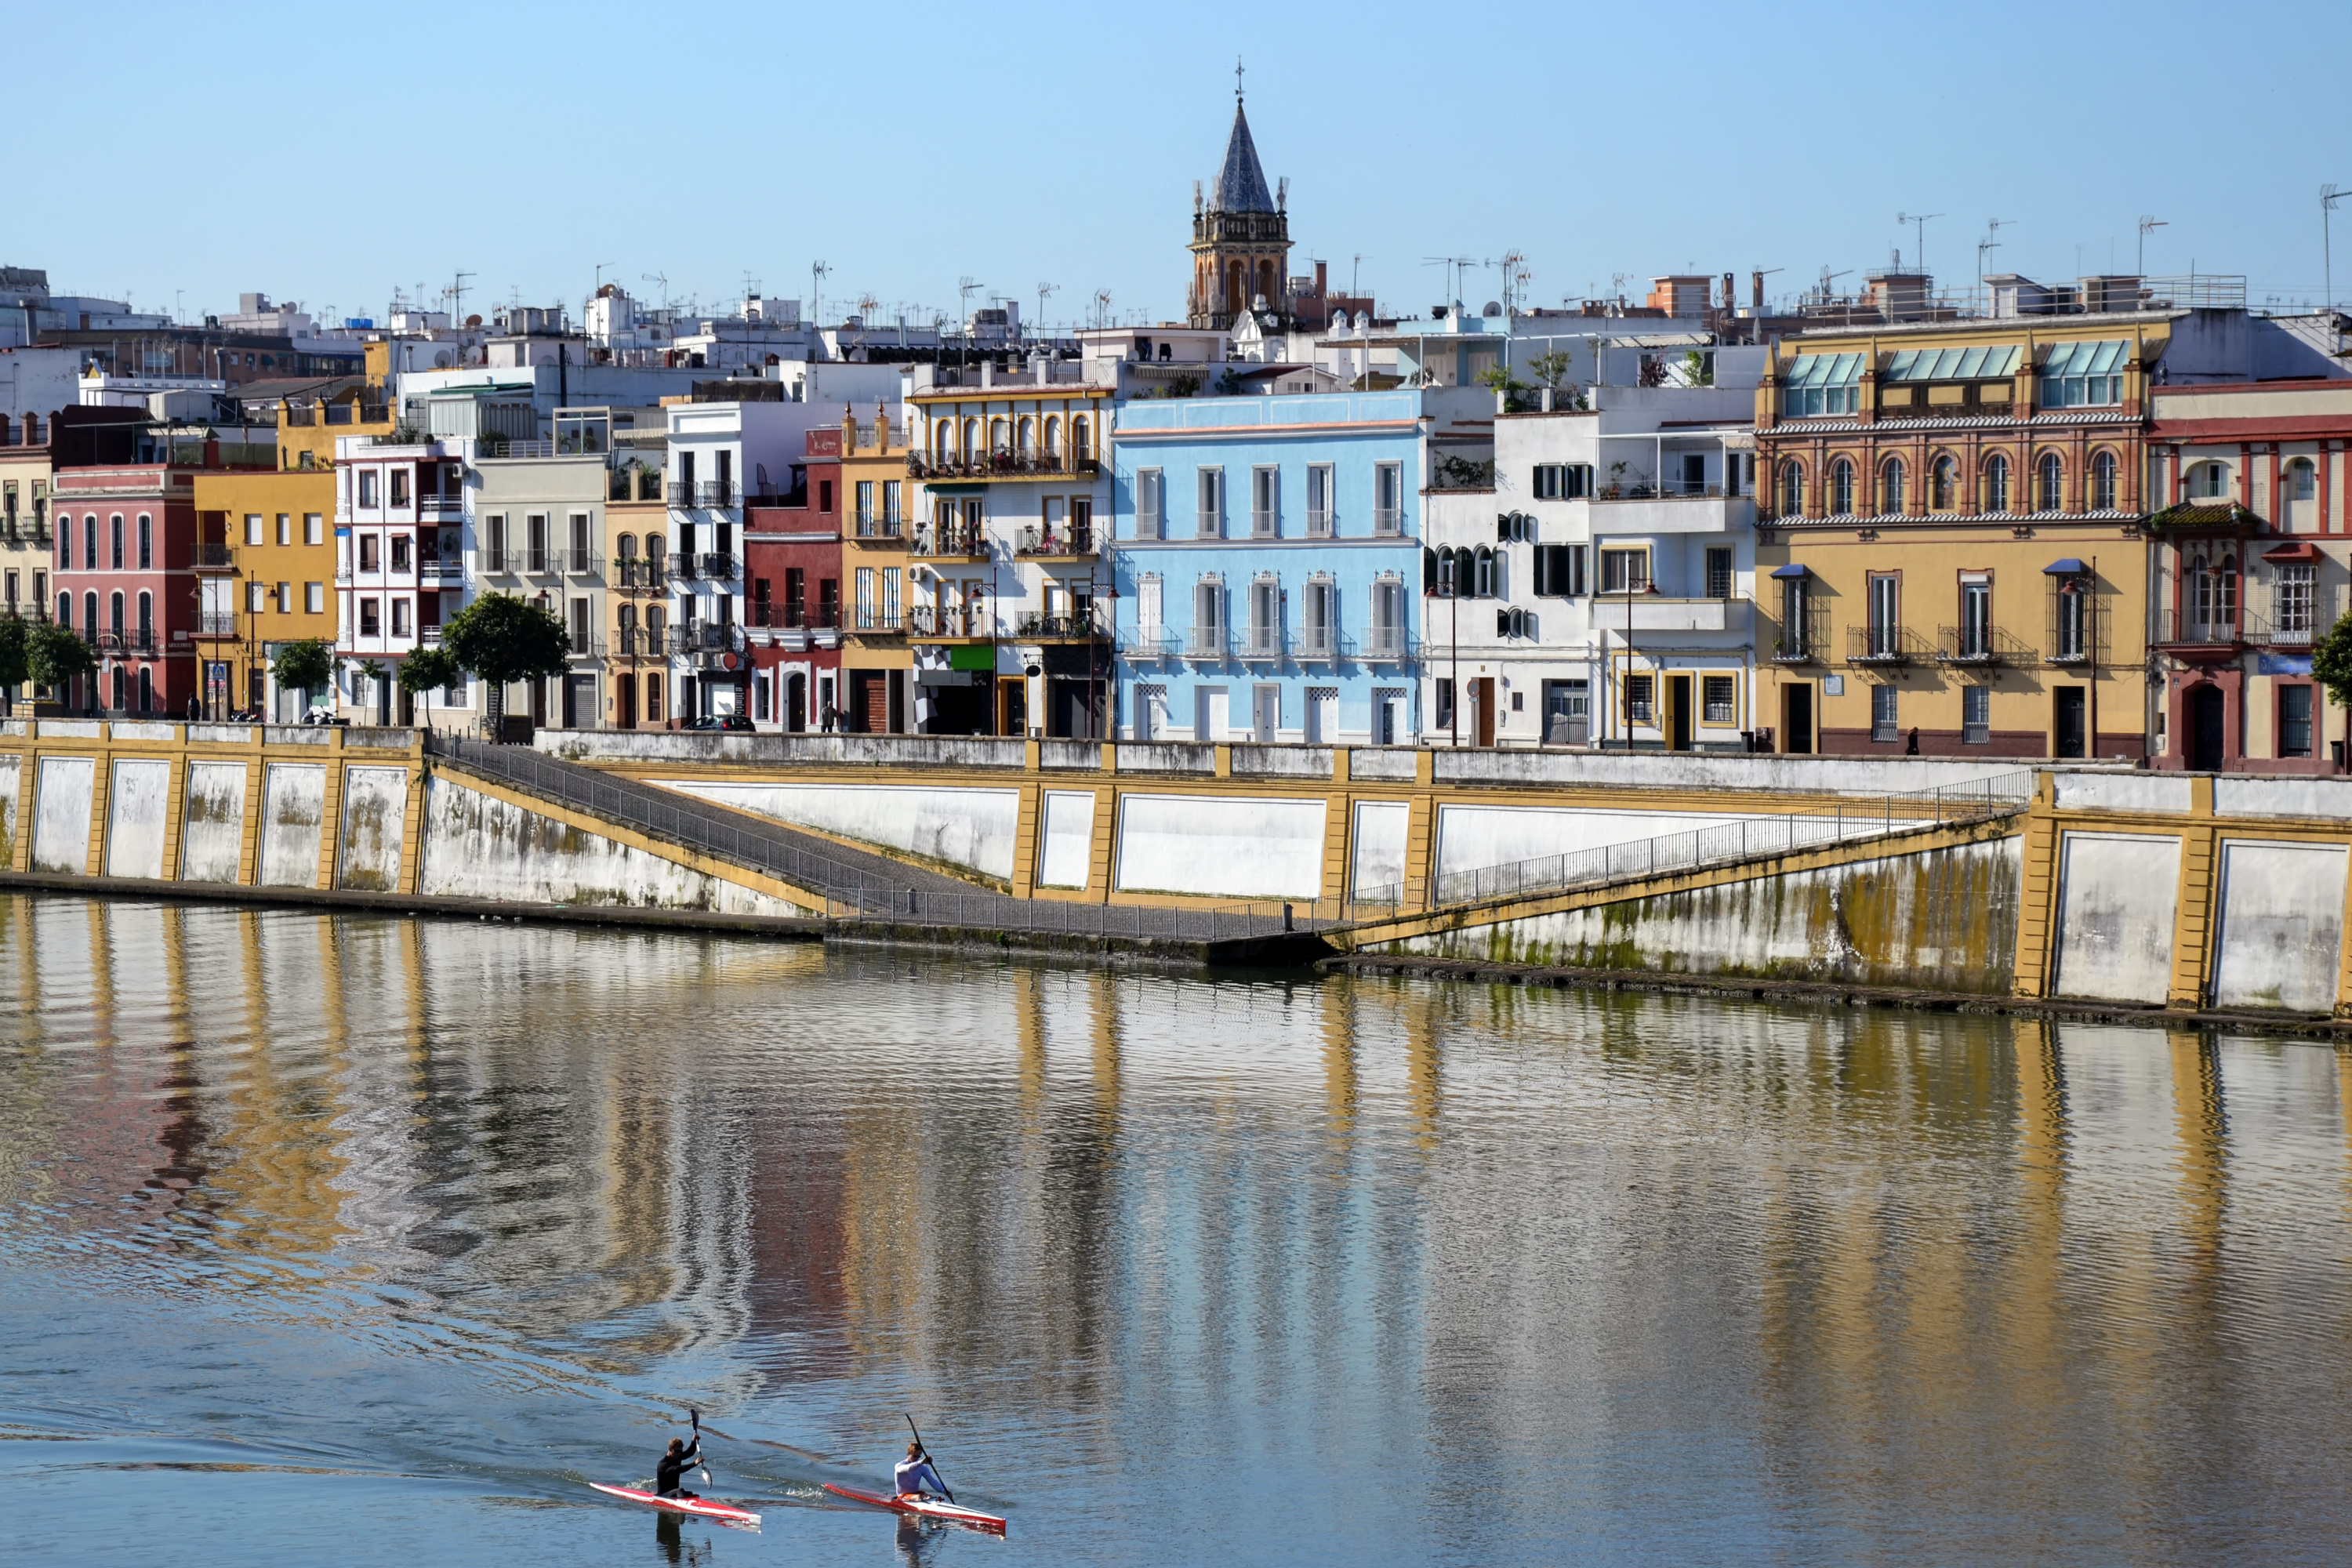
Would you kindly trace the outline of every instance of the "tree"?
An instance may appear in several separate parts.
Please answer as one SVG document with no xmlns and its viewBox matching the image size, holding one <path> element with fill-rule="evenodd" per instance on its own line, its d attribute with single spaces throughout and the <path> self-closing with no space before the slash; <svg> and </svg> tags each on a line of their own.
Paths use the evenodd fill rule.
<svg viewBox="0 0 2352 1568">
<path fill-rule="evenodd" d="M 1557 391 L 1561 380 L 1572 367 L 1572 356 L 1565 352 L 1553 352 L 1536 357 L 1528 362 L 1527 368 L 1544 387 Z"/>
<path fill-rule="evenodd" d="M 510 682 L 561 675 L 571 651 L 570 637 L 561 619 L 549 610 L 512 595 L 485 594 L 444 624 L 442 647 L 457 664 L 488 683 L 488 716 L 493 739 L 503 731 L 505 686 Z"/>
<path fill-rule="evenodd" d="M 428 710 L 430 691 L 456 685 L 465 672 L 444 647 L 424 647 L 410 654 L 401 661 L 395 677 L 398 686 L 413 699 L 423 698 Z"/>
<path fill-rule="evenodd" d="M 302 690 L 307 709 L 312 694 L 327 689 L 331 685 L 334 659 L 331 642 L 320 637 L 290 641 L 278 645 L 271 668 L 281 689 Z"/>
<path fill-rule="evenodd" d="M 89 675 L 96 669 L 96 659 L 86 641 L 69 627 L 46 623 L 28 631 L 27 665 L 31 679 L 52 689 L 58 700 L 63 702 L 65 690 L 73 679 Z"/>
<path fill-rule="evenodd" d="M 13 714 L 13 702 L 17 687 L 28 678 L 30 642 L 27 624 L 17 616 L 10 615 L 0 620 L 0 714 Z"/>
<path fill-rule="evenodd" d="M 2338 619 L 2315 645 L 2311 661 L 2312 674 L 2336 704 L 2352 708 L 2352 613 Z"/>
<path fill-rule="evenodd" d="M 366 679 L 371 684 L 378 701 L 380 715 L 388 708 L 389 689 L 382 684 L 386 674 L 386 669 L 383 662 L 373 658 L 353 661 L 351 667 L 353 672 Z"/>
</svg>

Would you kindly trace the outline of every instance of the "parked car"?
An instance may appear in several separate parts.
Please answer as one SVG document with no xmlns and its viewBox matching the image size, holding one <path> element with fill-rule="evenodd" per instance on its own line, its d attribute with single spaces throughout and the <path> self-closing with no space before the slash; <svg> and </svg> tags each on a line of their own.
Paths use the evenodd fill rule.
<svg viewBox="0 0 2352 1568">
<path fill-rule="evenodd" d="M 348 717 L 339 716 L 332 708 L 323 705 L 316 705 L 309 710 L 301 721 L 304 726 L 331 726 L 348 727 L 351 721 Z"/>
</svg>

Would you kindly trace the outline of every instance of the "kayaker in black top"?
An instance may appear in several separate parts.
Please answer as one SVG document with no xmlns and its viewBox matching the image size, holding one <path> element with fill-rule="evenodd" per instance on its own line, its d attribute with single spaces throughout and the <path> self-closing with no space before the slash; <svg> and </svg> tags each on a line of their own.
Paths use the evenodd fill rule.
<svg viewBox="0 0 2352 1568">
<path fill-rule="evenodd" d="M 656 1495 L 665 1498 L 694 1498 L 698 1495 L 685 1490 L 681 1487 L 682 1475 L 700 1461 L 698 1427 L 691 1445 L 676 1438 L 671 1438 L 667 1449 L 657 1465 L 656 1482 Z"/>
</svg>

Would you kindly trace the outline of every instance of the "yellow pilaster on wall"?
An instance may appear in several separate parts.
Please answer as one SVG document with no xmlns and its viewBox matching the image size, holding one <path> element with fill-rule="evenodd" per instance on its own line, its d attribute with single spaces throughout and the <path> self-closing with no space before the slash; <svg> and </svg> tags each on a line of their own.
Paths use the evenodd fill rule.
<svg viewBox="0 0 2352 1568">
<path fill-rule="evenodd" d="M 1338 901 L 1346 898 L 1353 810 L 1350 797 L 1345 790 L 1337 790 L 1328 797 L 1323 864 L 1325 868 L 1320 897 L 1327 901 Z M 1340 752 L 1338 771 L 1344 772 L 1345 753 Z"/>
<path fill-rule="evenodd" d="M 2012 989 L 2018 996 L 2037 997 L 2048 994 L 2053 934 L 2055 929 L 2057 888 L 2056 859 L 2059 834 L 2054 811 L 2054 783 L 2052 773 L 2040 773 L 2026 821 L 2022 845 L 2021 900 Z"/>
<path fill-rule="evenodd" d="M 167 789 L 164 804 L 163 838 L 160 874 L 163 880 L 174 881 L 179 879 L 188 768 L 185 724 L 175 724 L 175 752 L 170 760 Z"/>
<path fill-rule="evenodd" d="M 405 894 L 415 894 L 420 889 L 424 842 L 425 837 L 425 810 L 426 782 L 426 766 L 421 737 L 413 744 L 408 762 L 407 789 L 403 828 L 402 861 L 396 890 Z"/>
<path fill-rule="evenodd" d="M 1092 821 L 1087 893 L 1090 901 L 1108 903 L 1113 877 L 1113 864 L 1118 792 L 1114 786 L 1096 790 Z"/>
<path fill-rule="evenodd" d="M 28 721 L 26 736 L 19 742 L 16 831 L 12 847 L 10 869 L 23 873 L 30 868 L 31 849 L 36 829 L 39 763 L 32 735 L 36 724 Z"/>
<path fill-rule="evenodd" d="M 112 754 L 111 746 L 101 745 L 97 753 L 92 780 L 88 855 L 86 874 L 94 877 L 103 875 L 105 868 L 105 843 L 110 813 Z"/>
<path fill-rule="evenodd" d="M 1012 879 L 1012 892 L 1017 897 L 1029 897 L 1034 889 L 1040 841 L 1039 826 L 1041 785 L 1032 781 L 1021 786 L 1016 831 L 1016 844 Z M 1033 768 L 1038 749 L 1038 742 L 1032 741 L 1027 743 Z"/>
<path fill-rule="evenodd" d="M 322 891 L 333 889 L 341 837 L 341 804 L 344 788 L 345 758 L 342 753 L 346 731 L 338 728 L 329 731 L 331 754 L 326 767 L 324 798 L 321 809 L 320 859 L 313 888 Z"/>
<path fill-rule="evenodd" d="M 1435 826 L 1437 815 L 1433 794 L 1424 789 L 1412 795 L 1409 822 L 1402 908 L 1417 910 L 1425 907 L 1434 851 Z M 1423 766 L 1428 765 L 1429 752 L 1423 753 Z"/>
<path fill-rule="evenodd" d="M 2204 1005 L 2213 918 L 2217 832 L 2213 825 L 2213 780 L 2208 775 L 2190 779 L 2190 821 L 2182 833 L 2179 882 L 2173 951 L 2173 967 L 2167 1005 L 2173 1008 L 2196 1010 Z"/>
<path fill-rule="evenodd" d="M 237 883 L 244 886 L 254 886 L 257 879 L 258 848 L 264 813 L 263 795 L 267 774 L 263 752 L 264 726 L 257 724 L 251 727 L 251 752 L 244 797 Z"/>
</svg>

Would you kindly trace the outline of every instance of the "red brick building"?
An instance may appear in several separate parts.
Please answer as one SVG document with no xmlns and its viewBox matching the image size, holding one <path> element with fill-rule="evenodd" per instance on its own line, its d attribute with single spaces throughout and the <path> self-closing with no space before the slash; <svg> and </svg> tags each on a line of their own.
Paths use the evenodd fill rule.
<svg viewBox="0 0 2352 1568">
<path fill-rule="evenodd" d="M 846 707 L 841 682 L 843 544 L 840 464 L 843 429 L 822 426 L 805 433 L 806 464 L 794 464 L 790 492 L 782 505 L 749 505 L 745 510 L 746 634 L 754 668 L 751 711 L 759 729 L 794 732 L 821 730 L 827 709 Z"/>
</svg>

